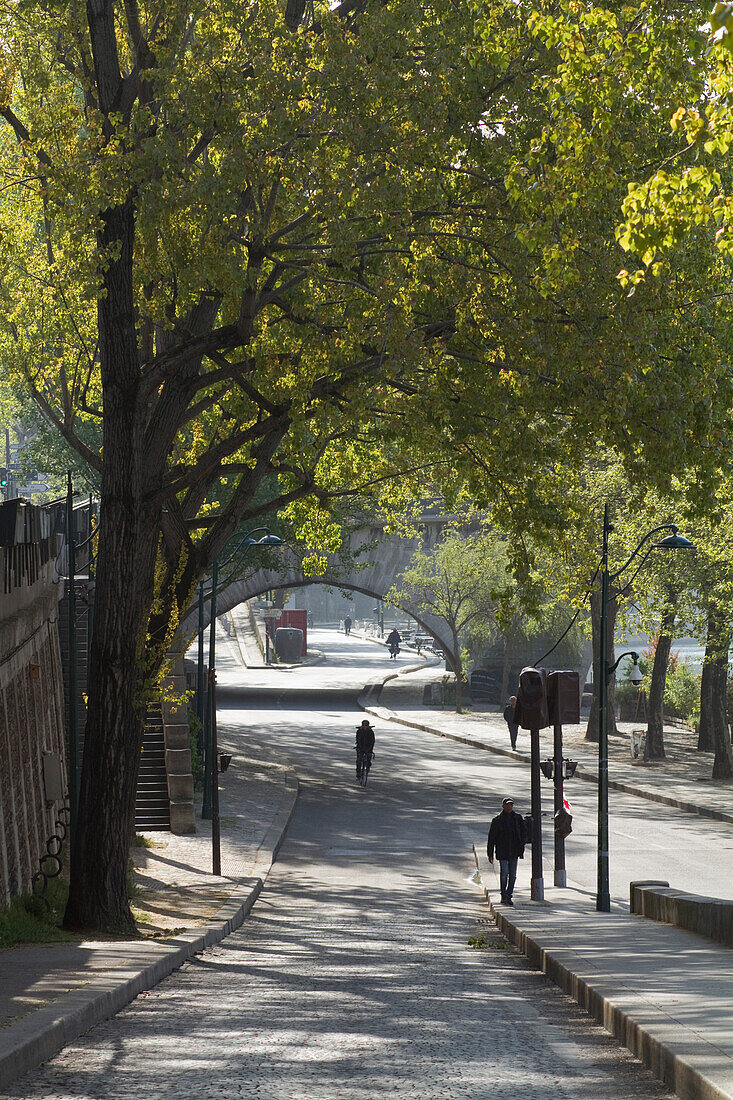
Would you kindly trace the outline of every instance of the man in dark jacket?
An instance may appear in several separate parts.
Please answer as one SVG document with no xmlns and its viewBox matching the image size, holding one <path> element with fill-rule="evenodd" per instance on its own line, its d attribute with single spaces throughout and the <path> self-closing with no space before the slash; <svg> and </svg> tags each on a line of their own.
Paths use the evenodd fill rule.
<svg viewBox="0 0 733 1100">
<path fill-rule="evenodd" d="M 518 724 L 515 717 L 515 713 L 517 700 L 517 696 L 511 696 L 504 709 L 503 716 L 508 726 L 512 751 L 516 749 L 516 745 L 518 733 Z"/>
<path fill-rule="evenodd" d="M 518 859 L 523 858 L 526 839 L 526 833 L 523 818 L 514 811 L 513 798 L 505 797 L 502 803 L 502 812 L 492 820 L 488 836 L 487 851 L 489 862 L 493 864 L 495 852 L 499 861 L 501 898 L 502 903 L 513 906 L 512 895 L 516 878 Z"/>
</svg>

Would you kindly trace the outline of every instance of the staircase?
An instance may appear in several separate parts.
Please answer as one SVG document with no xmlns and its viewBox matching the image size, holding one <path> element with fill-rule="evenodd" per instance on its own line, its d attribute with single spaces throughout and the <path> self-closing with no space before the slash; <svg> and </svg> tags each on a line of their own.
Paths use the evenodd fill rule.
<svg viewBox="0 0 733 1100">
<path fill-rule="evenodd" d="M 137 787 L 135 811 L 135 829 L 145 831 L 170 831 L 170 806 L 165 759 L 165 742 L 161 706 L 160 702 L 148 704 Z"/>
</svg>

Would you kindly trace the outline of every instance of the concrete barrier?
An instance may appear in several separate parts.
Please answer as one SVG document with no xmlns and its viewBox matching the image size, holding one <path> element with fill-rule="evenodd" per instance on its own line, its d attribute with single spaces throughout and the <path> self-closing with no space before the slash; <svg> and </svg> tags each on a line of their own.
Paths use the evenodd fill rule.
<svg viewBox="0 0 733 1100">
<path fill-rule="evenodd" d="M 668 884 L 639 881 L 631 883 L 631 912 L 659 922 L 670 924 L 695 933 L 727 946 L 733 947 L 733 901 L 701 896 L 670 888 Z"/>
</svg>

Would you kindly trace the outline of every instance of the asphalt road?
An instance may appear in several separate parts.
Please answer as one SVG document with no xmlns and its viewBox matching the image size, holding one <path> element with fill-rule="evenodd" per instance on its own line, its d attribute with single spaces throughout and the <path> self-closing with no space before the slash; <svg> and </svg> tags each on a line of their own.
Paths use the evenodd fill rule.
<svg viewBox="0 0 733 1100">
<path fill-rule="evenodd" d="M 353 739 L 361 714 L 354 703 L 358 686 L 391 664 L 383 651 L 365 642 L 315 632 L 311 642 L 328 654 L 329 663 L 304 670 L 247 672 L 244 687 L 222 644 L 219 672 L 219 716 L 222 743 L 240 755 L 249 736 L 293 763 L 302 783 L 297 811 L 266 888 L 244 928 L 67 1049 L 5 1096 L 62 1100 L 261 1097 L 270 1100 L 366 1100 L 387 1094 L 402 1100 L 515 1100 L 624 1100 L 671 1095 L 500 938 L 470 877 L 473 867 L 470 845 L 495 811 L 502 794 L 524 782 L 516 764 L 414 731 L 376 722 L 376 758 L 368 788 L 355 785 Z"/>
<path fill-rule="evenodd" d="M 305 781 L 330 784 L 337 804 L 344 795 L 347 808 L 356 793 L 349 786 L 354 729 L 363 716 L 357 705 L 354 684 L 415 662 L 415 655 L 402 653 L 394 663 L 382 648 L 351 636 L 348 640 L 334 631 L 311 631 L 311 644 L 328 655 L 327 664 L 284 672 L 250 671 L 245 686 L 227 687 L 227 673 L 219 693 L 221 722 L 239 726 L 242 716 L 258 739 L 289 758 Z M 377 757 L 369 783 L 377 786 L 382 802 L 412 815 L 418 798 L 422 807 L 432 807 L 431 842 L 439 848 L 466 854 L 472 843 L 485 837 L 488 821 L 501 809 L 501 798 L 511 793 L 520 812 L 530 812 L 529 775 L 527 764 L 374 719 Z M 615 904 L 628 908 L 629 881 L 659 877 L 684 890 L 732 899 L 733 827 L 612 790 L 610 794 L 610 866 L 611 894 Z M 573 815 L 573 832 L 566 845 L 568 881 L 595 897 L 597 866 L 597 798 L 595 785 L 576 779 L 565 784 Z M 552 884 L 552 785 L 543 781 L 544 855 L 545 883 Z M 530 851 L 519 872 L 518 889 L 529 890 Z M 401 815 L 396 809 L 395 829 L 401 829 Z M 362 826 L 368 833 L 373 824 L 369 816 Z M 318 752 L 312 752 L 314 723 Z M 346 814 L 360 813 L 361 801 Z"/>
</svg>

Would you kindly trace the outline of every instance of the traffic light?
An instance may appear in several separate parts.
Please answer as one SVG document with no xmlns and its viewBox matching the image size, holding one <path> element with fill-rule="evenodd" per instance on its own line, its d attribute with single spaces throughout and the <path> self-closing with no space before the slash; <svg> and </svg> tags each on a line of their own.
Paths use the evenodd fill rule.
<svg viewBox="0 0 733 1100">
<path fill-rule="evenodd" d="M 524 730 L 538 730 L 546 728 L 550 725 L 548 714 L 547 699 L 545 681 L 545 670 L 532 667 L 526 667 L 520 672 L 515 719 Z"/>
<path fill-rule="evenodd" d="M 8 472 L 6 467 L 0 467 L 0 488 L 6 488 L 8 484 Z"/>
<path fill-rule="evenodd" d="M 580 696 L 579 675 L 577 671 L 553 671 L 548 673 L 546 683 L 549 716 L 552 722 L 562 725 L 580 723 Z"/>
<path fill-rule="evenodd" d="M 554 762 L 552 759 L 547 759 L 540 762 L 539 766 L 542 773 L 546 779 L 550 780 L 554 779 L 554 775 L 555 771 Z"/>
</svg>

